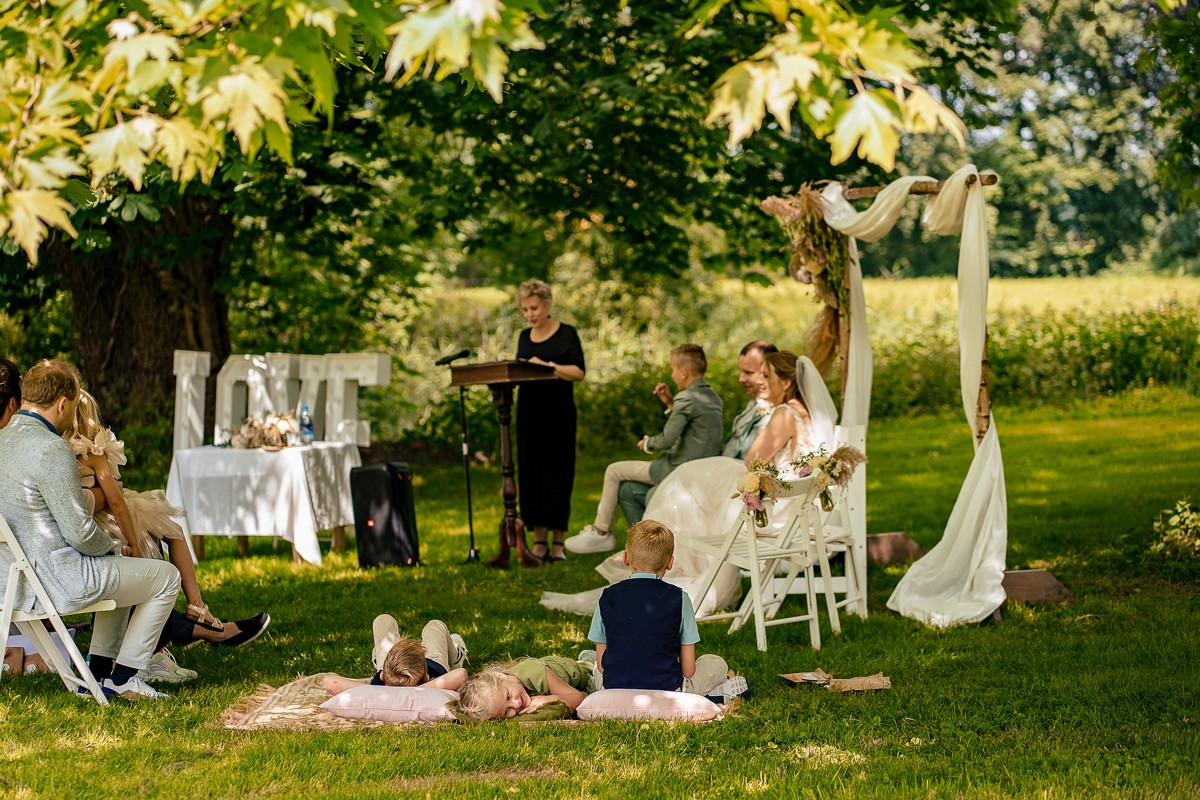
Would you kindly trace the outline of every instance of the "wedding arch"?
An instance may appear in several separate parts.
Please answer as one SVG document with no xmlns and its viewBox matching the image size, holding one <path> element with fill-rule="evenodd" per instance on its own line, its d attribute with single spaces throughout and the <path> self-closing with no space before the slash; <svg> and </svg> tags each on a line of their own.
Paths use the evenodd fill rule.
<svg viewBox="0 0 1200 800">
<path fill-rule="evenodd" d="M 989 252 L 984 185 L 996 183 L 995 173 L 982 173 L 969 164 L 941 182 L 927 176 L 904 177 L 877 191 L 850 189 L 832 181 L 818 194 L 810 188 L 793 197 L 764 200 L 763 209 L 777 217 L 791 238 L 795 251 L 789 266 L 794 276 L 813 285 L 826 305 L 811 340 L 818 363 L 836 349 L 842 368 L 842 429 L 867 432 L 872 380 L 872 357 L 857 240 L 876 242 L 894 227 L 911 193 L 931 195 L 921 219 L 925 230 L 938 235 L 961 235 L 957 278 L 960 351 L 960 385 L 963 408 L 973 435 L 974 457 L 939 543 L 907 571 L 886 604 L 894 611 L 939 628 L 980 621 L 995 612 L 1005 600 L 1004 579 L 1007 536 L 1007 509 L 1001 448 L 987 393 L 987 342 L 986 317 Z M 851 481 L 849 498 L 856 548 L 861 550 L 859 584 L 865 587 L 865 470 L 859 470 Z M 876 196 L 871 206 L 859 213 L 849 203 L 857 197 Z"/>
</svg>

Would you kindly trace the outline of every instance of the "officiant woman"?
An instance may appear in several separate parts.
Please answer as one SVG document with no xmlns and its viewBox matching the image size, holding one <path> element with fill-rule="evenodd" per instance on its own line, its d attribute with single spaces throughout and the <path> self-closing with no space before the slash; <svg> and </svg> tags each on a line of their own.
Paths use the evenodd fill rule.
<svg viewBox="0 0 1200 800">
<path fill-rule="evenodd" d="M 517 293 L 519 307 L 529 327 L 519 334 L 516 357 L 554 367 L 557 380 L 526 383 L 517 387 L 516 422 L 519 500 L 521 517 L 526 528 L 534 531 L 532 555 L 549 563 L 565 560 L 562 542 L 569 521 L 571 496 L 574 480 L 576 445 L 576 408 L 573 395 L 574 383 L 585 379 L 585 361 L 580 339 L 574 327 L 552 317 L 553 298 L 550 286 L 541 280 L 529 280 L 519 286 Z M 548 542 L 548 531 L 553 533 L 553 540 Z"/>
</svg>

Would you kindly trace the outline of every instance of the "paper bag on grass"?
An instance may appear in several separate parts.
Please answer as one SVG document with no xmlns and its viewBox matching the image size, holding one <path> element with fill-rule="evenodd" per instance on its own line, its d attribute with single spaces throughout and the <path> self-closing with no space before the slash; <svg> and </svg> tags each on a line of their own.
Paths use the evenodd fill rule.
<svg viewBox="0 0 1200 800">
<path fill-rule="evenodd" d="M 813 671 L 781 674 L 784 679 L 797 684 L 807 684 L 827 687 L 831 691 L 836 691 L 844 693 L 858 691 L 891 690 L 891 678 L 880 673 L 870 676 L 839 679 L 819 668 Z"/>
</svg>

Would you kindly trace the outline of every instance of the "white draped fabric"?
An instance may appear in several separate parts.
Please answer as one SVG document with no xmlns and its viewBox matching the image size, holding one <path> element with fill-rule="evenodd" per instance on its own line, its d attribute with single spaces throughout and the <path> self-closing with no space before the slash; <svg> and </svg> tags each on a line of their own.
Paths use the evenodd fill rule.
<svg viewBox="0 0 1200 800">
<path fill-rule="evenodd" d="M 977 446 L 975 456 L 940 543 L 909 569 L 887 602 L 889 609 L 938 627 L 977 622 L 987 617 L 1005 601 L 1002 584 L 1007 536 L 1007 513 L 1002 459 L 996 426 L 989 416 L 989 432 Z M 961 391 L 963 406 L 972 434 L 977 434 L 976 410 L 986 335 L 986 308 L 989 265 L 986 208 L 981 182 L 968 183 L 968 178 L 980 173 L 970 164 L 947 179 L 940 193 L 929 202 L 922 219 L 925 228 L 940 235 L 961 234 L 958 271 Z M 858 251 L 854 238 L 876 241 L 892 229 L 905 204 L 912 183 L 934 179 L 925 176 L 909 176 L 886 187 L 867 210 L 857 213 L 844 198 L 842 184 L 832 183 L 822 193 L 827 224 L 851 237 L 850 291 L 851 331 L 849 368 L 842 424 L 866 424 L 870 403 L 871 363 Z"/>
</svg>

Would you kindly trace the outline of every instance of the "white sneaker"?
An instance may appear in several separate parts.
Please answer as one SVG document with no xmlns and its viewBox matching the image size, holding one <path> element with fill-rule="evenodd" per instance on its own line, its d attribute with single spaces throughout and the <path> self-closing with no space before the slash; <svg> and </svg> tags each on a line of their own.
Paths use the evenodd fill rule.
<svg viewBox="0 0 1200 800">
<path fill-rule="evenodd" d="M 111 677 L 104 680 L 102 686 L 103 693 L 110 697 L 120 697 L 132 701 L 169 699 L 170 695 L 157 691 L 148 684 L 139 676 L 134 676 L 123 684 L 119 685 L 114 684 Z"/>
<path fill-rule="evenodd" d="M 748 683 L 745 676 L 735 675 L 713 689 L 711 693 L 712 696 L 721 696 L 727 701 L 735 697 L 742 696 L 748 692 Z"/>
<path fill-rule="evenodd" d="M 449 635 L 455 647 L 455 657 L 453 663 L 454 668 L 462 667 L 469 663 L 468 655 L 469 651 L 462 636 L 456 633 Z"/>
<path fill-rule="evenodd" d="M 594 525 L 588 524 L 577 535 L 567 538 L 564 543 L 565 549 L 573 553 L 582 554 L 605 552 L 612 551 L 615 547 L 615 536 L 611 533 L 601 533 Z"/>
<path fill-rule="evenodd" d="M 177 684 L 194 679 L 199 675 L 196 671 L 179 666 L 171 653 L 165 649 L 155 653 L 146 668 L 139 672 L 138 677 L 145 681 Z"/>
</svg>

